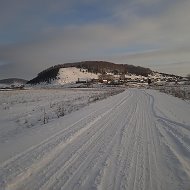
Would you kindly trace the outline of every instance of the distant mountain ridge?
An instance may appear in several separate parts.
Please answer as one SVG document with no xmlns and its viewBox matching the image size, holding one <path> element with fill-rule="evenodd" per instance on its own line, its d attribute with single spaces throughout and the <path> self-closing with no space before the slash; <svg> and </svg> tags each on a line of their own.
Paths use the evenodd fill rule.
<svg viewBox="0 0 190 190">
<path fill-rule="evenodd" d="M 4 79 L 0 80 L 0 84 L 7 84 L 8 85 L 16 83 L 22 84 L 26 84 L 28 81 L 24 79 L 16 78 L 6 78 L 8 79 Z"/>
<path fill-rule="evenodd" d="M 103 74 L 108 73 L 121 74 L 129 74 L 127 73 L 145 76 L 147 76 L 153 72 L 151 69 L 138 66 L 136 66 L 125 64 L 116 64 L 111 62 L 101 61 L 84 61 L 82 62 L 68 63 L 56 65 L 44 70 L 37 75 L 38 76 L 32 79 L 33 80 L 28 81 L 28 84 L 36 84 L 41 82 L 45 82 L 50 83 L 52 79 L 53 80 L 56 79 L 59 71 L 62 68 L 74 67 L 78 68 L 87 69 L 88 71 L 89 72 L 97 74 L 98 73 Z"/>
</svg>

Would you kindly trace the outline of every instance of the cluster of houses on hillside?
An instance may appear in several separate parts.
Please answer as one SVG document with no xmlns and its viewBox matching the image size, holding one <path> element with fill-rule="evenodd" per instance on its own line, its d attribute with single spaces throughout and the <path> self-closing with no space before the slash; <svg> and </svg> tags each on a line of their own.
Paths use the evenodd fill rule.
<svg viewBox="0 0 190 190">
<path fill-rule="evenodd" d="M 77 79 L 79 80 L 75 82 L 78 83 L 88 83 L 86 84 L 101 83 L 111 85 L 119 85 L 123 84 L 127 85 L 134 84 L 146 84 L 151 83 L 155 85 L 164 85 L 169 83 L 173 83 L 178 84 L 184 82 L 184 83 L 188 81 L 188 79 L 184 77 L 173 76 L 169 75 L 164 76 L 163 74 L 157 73 L 153 73 L 152 75 L 144 76 L 131 74 L 127 74 L 115 75 L 111 73 L 105 73 L 107 74 L 102 74 L 98 76 L 98 79 L 80 78 Z"/>
</svg>

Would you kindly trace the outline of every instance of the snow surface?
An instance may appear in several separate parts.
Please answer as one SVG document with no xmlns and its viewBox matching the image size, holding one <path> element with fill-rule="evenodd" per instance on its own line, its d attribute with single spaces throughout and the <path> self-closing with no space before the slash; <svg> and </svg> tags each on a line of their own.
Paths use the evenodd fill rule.
<svg viewBox="0 0 190 190">
<path fill-rule="evenodd" d="M 0 150 L 3 150 L 5 148 L 4 144 L 10 144 L 16 139 L 18 139 L 22 136 L 29 133 L 33 133 L 39 130 L 39 128 L 46 127 L 47 123 L 50 123 L 59 118 L 65 116 L 90 104 L 99 100 L 103 99 L 107 97 L 121 92 L 124 89 L 108 88 L 91 89 L 84 88 L 86 89 L 39 89 L 21 90 L 1 91 L 0 94 Z M 7 159 L 9 155 L 13 155 L 25 147 L 29 143 L 25 143 L 25 144 L 8 152 L 6 149 L 7 154 L 0 154 L 0 162 Z"/>
<path fill-rule="evenodd" d="M 60 84 L 74 83 L 80 79 L 87 79 L 85 80 L 94 79 L 98 79 L 98 75 L 96 74 L 87 72 L 85 69 L 81 69 L 74 67 L 70 67 L 66 68 L 61 68 L 58 73 L 57 77 L 57 81 L 56 79 L 55 83 Z"/>
<path fill-rule="evenodd" d="M 32 132 L 27 132 L 17 138 L 13 138 L 11 142 L 0 142 L 1 151 L 0 180 L 0 189 L 28 190 L 39 189 L 43 190 L 52 189 L 79 189 L 83 190 L 96 189 L 107 189 L 120 190 L 118 189 L 137 190 L 141 189 L 148 190 L 188 190 L 190 187 L 190 119 L 189 114 L 190 108 L 190 104 L 182 100 L 160 92 L 152 90 L 134 89 L 128 89 L 124 92 L 119 94 L 97 102 L 65 116 L 48 123 L 43 127 L 38 128 Z M 28 144 L 14 155 L 10 155 L 10 150 L 25 146 L 22 144 Z M 8 158 L 2 162 L 4 155 L 8 154 Z"/>
</svg>

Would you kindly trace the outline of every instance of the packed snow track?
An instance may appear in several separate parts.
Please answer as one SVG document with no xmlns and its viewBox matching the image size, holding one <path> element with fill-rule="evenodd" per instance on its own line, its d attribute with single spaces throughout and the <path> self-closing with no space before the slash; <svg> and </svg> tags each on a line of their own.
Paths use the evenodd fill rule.
<svg viewBox="0 0 190 190">
<path fill-rule="evenodd" d="M 0 189 L 13 190 L 45 190 L 49 189 L 54 190 L 86 190 L 97 189 L 118 190 L 122 189 L 131 190 L 190 190 L 190 104 L 182 100 L 156 91 L 135 89 L 127 89 L 125 92 L 95 103 L 80 111 L 84 115 L 79 119 L 75 120 L 69 125 L 64 127 L 54 134 L 43 140 L 39 143 L 2 162 L 0 166 Z M 64 122 L 64 117 L 58 121 Z M 74 118 L 77 113 L 72 113 Z"/>
</svg>

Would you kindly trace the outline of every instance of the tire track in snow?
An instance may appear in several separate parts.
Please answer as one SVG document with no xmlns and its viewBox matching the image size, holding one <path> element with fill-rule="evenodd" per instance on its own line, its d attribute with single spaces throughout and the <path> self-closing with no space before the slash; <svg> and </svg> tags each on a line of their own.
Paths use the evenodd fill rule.
<svg viewBox="0 0 190 190">
<path fill-rule="evenodd" d="M 142 108 L 143 108 L 144 101 L 145 101 L 142 96 L 139 96 L 139 99 L 138 104 L 139 102 L 138 108 L 139 106 L 138 112 L 136 115 L 137 124 L 138 128 L 136 142 L 136 147 L 134 151 L 132 166 L 128 172 L 132 174 L 128 180 L 127 182 L 129 185 L 126 189 L 142 189 L 143 187 L 143 180 L 144 180 L 143 176 L 145 175 L 144 172 L 145 163 L 144 154 L 144 134 L 146 125 L 143 124 L 145 124 L 144 111 Z"/>
<path fill-rule="evenodd" d="M 126 129 L 126 123 L 127 125 L 129 118 L 130 120 L 130 114 L 129 117 L 126 118 L 126 117 L 121 120 L 120 118 L 118 125 L 116 133 L 118 135 L 115 135 L 112 141 L 113 142 L 114 140 L 115 144 L 111 147 L 110 151 L 106 151 L 106 156 L 107 156 L 105 161 L 104 162 L 106 163 L 102 169 L 101 168 L 100 173 L 102 174 L 102 178 L 103 179 L 99 180 L 98 189 L 105 189 L 104 186 L 105 185 L 104 182 L 106 179 L 105 179 L 108 175 L 109 174 L 110 176 L 110 172 L 107 171 L 108 167 L 111 163 L 111 162 L 115 162 L 113 161 L 113 157 L 115 157 L 115 153 L 117 156 L 117 153 L 121 146 L 121 139 L 124 132 L 125 127 Z M 88 185 L 88 184 L 92 183 L 93 180 L 91 179 L 89 179 L 85 186 L 86 188 Z M 130 109 L 129 112 L 133 113 L 133 110 Z M 99 175 L 97 175 L 97 178 L 99 178 Z M 112 142 L 111 144 L 113 144 Z M 127 107 L 128 109 L 128 106 Z M 125 112 L 125 109 L 124 110 Z M 96 165 L 95 166 L 96 168 Z"/>
<path fill-rule="evenodd" d="M 102 189 L 111 189 L 116 189 L 119 184 L 120 186 L 120 182 L 117 181 L 121 179 L 121 173 L 123 169 L 123 165 L 122 164 L 126 158 L 127 155 L 123 152 L 125 152 L 127 148 L 125 146 L 129 147 L 128 146 L 128 142 L 127 144 L 126 141 L 127 139 L 129 143 L 130 140 L 132 140 L 132 131 L 134 135 L 134 130 L 136 129 L 135 125 L 134 128 L 128 126 L 131 125 L 131 120 L 135 114 L 137 109 L 137 104 L 132 106 L 133 110 L 130 115 L 129 114 L 125 124 L 121 130 L 121 134 L 119 139 L 118 140 L 118 145 L 116 150 L 117 154 L 113 154 L 112 162 L 113 160 L 114 162 L 114 163 L 107 173 L 107 175 L 105 174 L 106 177 L 109 176 L 109 175 L 111 176 L 109 180 L 108 179 L 108 184 L 107 184 L 102 184 L 103 188 L 104 186 L 105 188 Z M 110 173 L 111 171 L 112 175 L 110 175 Z M 106 187 L 106 185 L 107 185 L 107 188 Z"/>
<path fill-rule="evenodd" d="M 167 181 L 165 181 L 165 186 L 168 186 L 168 189 L 188 189 L 189 185 L 190 187 L 190 183 L 189 179 L 190 177 L 189 173 L 190 175 L 188 168 L 189 166 L 190 165 L 185 163 L 183 158 L 182 155 L 181 155 L 177 153 L 175 148 L 173 148 L 172 141 L 170 141 L 170 137 L 167 136 L 165 130 L 164 132 L 163 128 L 160 128 L 159 131 L 162 136 L 163 140 L 162 141 L 162 146 L 164 151 L 163 153 L 165 164 L 165 174 L 167 177 Z"/>
<path fill-rule="evenodd" d="M 101 144 L 103 144 L 100 140 L 100 143 L 98 143 L 99 141 L 101 137 L 100 136 L 100 133 L 101 134 L 103 134 L 108 128 L 111 132 L 112 131 L 109 126 L 111 124 L 113 129 L 114 125 L 111 123 L 114 123 L 115 117 L 112 117 L 116 114 L 115 113 L 114 111 L 113 115 L 109 116 L 111 118 L 107 119 L 110 121 L 107 123 L 102 127 L 102 125 L 101 123 L 100 130 L 105 130 L 103 131 L 99 131 L 99 134 L 95 134 L 99 137 L 99 139 L 97 139 L 97 143 L 93 143 L 93 144 L 96 149 L 97 145 L 97 144 L 100 145 L 100 149 L 101 148 Z M 61 178 L 61 177 L 66 175 L 64 173 L 63 175 L 63 170 L 59 170 L 61 171 L 57 173 L 59 174 L 55 174 L 59 177 L 57 178 Z M 55 184 L 54 185 L 50 184 L 56 189 L 56 187 L 59 188 L 56 186 L 59 186 L 59 184 L 55 182 Z M 81 149 L 78 150 L 80 151 L 82 155 L 84 155 L 84 151 L 83 153 Z M 77 165 L 78 169 L 80 166 L 78 163 Z M 69 182 L 67 179 L 65 183 L 68 183 Z M 44 189 L 48 188 L 47 187 L 46 185 Z M 87 144 L 89 144 L 89 141 L 87 141 Z M 117 116 L 120 114 L 118 113 L 116 116 Z M 63 183 L 63 180 L 60 181 Z M 91 139 L 89 140 L 92 140 L 92 136 Z M 117 108 L 120 109 L 120 107 Z M 84 162 L 80 163 L 83 164 L 83 163 Z M 60 186 L 62 186 L 61 184 Z M 85 151 L 85 148 L 84 149 Z M 70 178 L 71 180 L 71 177 Z"/>
<path fill-rule="evenodd" d="M 136 120 L 133 124 L 133 121 L 132 123 L 134 116 L 135 118 L 138 110 L 138 104 L 136 103 L 135 107 L 135 111 L 133 116 L 132 116 L 128 126 L 130 130 L 128 134 L 129 135 L 124 136 L 124 141 L 122 145 L 123 147 L 123 149 L 118 159 L 119 170 L 118 168 L 117 171 L 114 181 L 116 183 L 114 184 L 113 189 L 120 189 L 120 187 L 125 188 L 125 187 L 127 184 L 126 182 L 128 178 L 128 175 L 126 171 L 125 171 L 127 168 L 130 169 L 132 162 L 133 155 L 136 145 L 136 139 L 138 129 L 136 124 Z"/>
<path fill-rule="evenodd" d="M 146 130 L 145 119 L 147 117 L 144 117 L 144 109 L 141 108 L 145 107 L 141 104 L 144 104 L 146 100 L 142 97 L 144 96 L 139 96 L 139 100 L 140 98 L 139 102 L 138 100 L 139 106 L 137 125 L 139 126 L 139 133 L 137 137 L 138 137 L 137 142 L 136 160 L 135 171 L 136 171 L 135 174 L 133 186 L 133 189 L 139 189 L 139 190 L 143 188 L 143 180 L 145 163 L 144 162 L 144 153 L 143 155 L 144 149 L 144 131 Z"/>
<path fill-rule="evenodd" d="M 54 135 L 54 136 L 33 148 L 33 147 L 29 150 L 17 156 L 1 166 L 1 174 L 0 174 L 2 178 L 6 178 L 6 180 L 11 181 L 11 178 L 15 178 L 15 176 L 18 176 L 18 180 L 16 177 L 15 181 L 24 180 L 28 175 L 29 177 L 28 168 L 28 167 L 37 161 L 41 159 L 47 154 L 49 153 L 51 149 L 53 149 L 61 143 L 66 141 L 69 140 L 69 137 L 72 136 L 73 131 L 69 129 L 68 130 L 69 126 L 67 129 L 65 129 L 58 134 Z M 70 127 L 74 127 L 76 125 L 78 128 L 79 123 L 86 119 L 90 116 L 91 118 L 91 114 L 90 113 L 87 117 L 80 120 Z M 3 174 L 4 173 L 8 176 L 3 176 Z M 21 178 L 21 176 L 26 176 L 23 178 Z M 13 183 L 14 185 L 14 181 L 10 183 Z M 15 174 L 14 172 L 15 169 Z"/>
<path fill-rule="evenodd" d="M 158 132 L 161 136 L 161 141 L 162 149 L 159 154 L 162 154 L 162 158 L 159 159 L 162 161 L 162 166 L 166 166 L 163 170 L 165 176 L 165 180 L 162 180 L 162 183 L 166 186 L 168 186 L 168 189 L 188 189 L 186 188 L 190 186 L 190 183 L 188 179 L 190 179 L 190 152 L 189 150 L 190 142 L 188 137 L 190 126 L 179 123 L 175 121 L 172 121 L 167 118 L 158 116 L 154 108 L 155 101 L 153 96 L 146 93 L 149 98 L 151 106 L 152 113 L 155 118 L 155 125 L 158 131 Z M 182 134 L 182 130 L 183 128 L 186 130 L 187 134 Z"/>
</svg>

